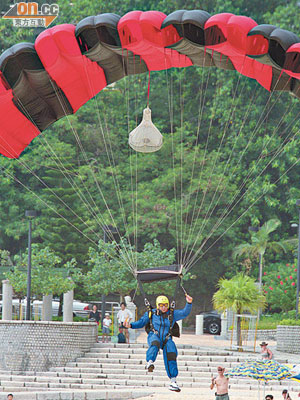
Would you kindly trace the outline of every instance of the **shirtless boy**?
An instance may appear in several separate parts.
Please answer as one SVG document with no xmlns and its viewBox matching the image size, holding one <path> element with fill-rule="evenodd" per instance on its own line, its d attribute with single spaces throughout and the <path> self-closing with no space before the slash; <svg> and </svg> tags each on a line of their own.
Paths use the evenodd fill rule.
<svg viewBox="0 0 300 400">
<path fill-rule="evenodd" d="M 218 375 L 216 378 L 212 378 L 212 382 L 209 389 L 213 390 L 216 385 L 216 387 L 215 400 L 229 400 L 228 390 L 228 386 L 229 378 L 225 377 L 224 374 L 225 369 L 221 366 L 217 367 Z"/>
</svg>

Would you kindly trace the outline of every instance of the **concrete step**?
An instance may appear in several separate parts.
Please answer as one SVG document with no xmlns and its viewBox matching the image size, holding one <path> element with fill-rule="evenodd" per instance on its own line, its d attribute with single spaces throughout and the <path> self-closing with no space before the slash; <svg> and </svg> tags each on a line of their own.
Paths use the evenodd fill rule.
<svg viewBox="0 0 300 400">
<path fill-rule="evenodd" d="M 114 366 L 120 365 L 125 367 L 122 368 L 128 368 L 128 366 L 133 366 L 145 364 L 145 360 L 121 359 L 117 360 L 107 359 L 98 359 L 96 362 L 96 360 L 88 362 L 84 361 L 85 362 L 77 362 L 67 363 L 66 367 L 91 368 L 97 368 L 101 367 L 104 368 L 108 365 L 116 365 Z M 240 363 L 227 363 L 223 362 L 213 363 L 197 361 L 183 361 L 179 359 L 177 361 L 178 366 L 182 368 L 187 367 L 210 367 L 214 370 L 221 364 L 227 369 L 237 366 Z M 163 360 L 157 360 L 155 365 L 163 365 Z"/>
<path fill-rule="evenodd" d="M 111 347 L 107 348 L 103 347 L 98 348 L 96 347 L 92 347 L 90 351 L 90 352 L 95 353 L 108 353 L 129 354 L 144 354 L 147 347 L 135 348 L 129 348 Z M 216 353 L 209 352 L 199 349 L 178 349 L 178 354 L 192 355 L 211 356 L 211 357 L 218 356 L 224 357 L 231 356 L 236 357 L 235 355 L 228 353 L 221 354 L 218 352 L 214 352 Z"/>
<path fill-rule="evenodd" d="M 182 354 L 178 353 L 178 358 L 185 360 L 197 360 L 209 362 L 243 362 L 258 359 L 256 358 L 252 358 L 242 359 L 238 357 L 232 356 L 220 357 L 222 356 L 205 356 L 197 354 Z M 145 359 L 145 349 L 142 353 L 138 353 L 132 352 L 128 354 L 126 353 L 95 353 L 90 352 L 85 354 L 83 357 L 77 358 L 77 362 L 83 359 L 100 359 L 104 358 L 117 359 Z"/>
<path fill-rule="evenodd" d="M 140 381 L 139 386 L 152 385 L 152 381 L 156 381 L 154 385 L 162 385 L 166 380 L 165 372 L 162 368 L 160 371 L 155 370 L 153 374 L 145 373 L 145 370 L 137 371 L 133 374 L 119 374 L 118 372 L 107 374 L 100 374 L 96 376 L 91 376 L 90 374 L 86 374 L 83 376 L 63 376 L 56 377 L 43 375 L 34 377 L 35 381 L 32 381 L 33 377 L 19 376 L 10 375 L 10 381 L 1 380 L 1 386 L 3 387 L 48 388 L 78 388 L 93 389 L 95 385 L 110 385 L 112 384 L 131 385 L 131 382 L 135 382 Z M 183 384 L 196 383 L 202 384 L 199 386 L 209 386 L 211 379 L 210 374 L 198 374 L 194 376 L 187 372 L 187 373 L 180 371 L 180 375 L 179 377 Z M 231 378 L 230 380 L 231 384 L 243 384 L 244 386 L 248 386 L 252 384 L 253 380 L 246 378 Z M 281 386 L 281 381 L 275 384 Z"/>
<path fill-rule="evenodd" d="M 97 364 L 92 366 L 82 367 L 73 366 L 59 367 L 53 368 L 51 372 L 53 374 L 59 374 L 67 372 L 74 373 L 104 373 L 108 371 L 118 371 L 118 373 L 126 373 L 126 371 L 139 370 L 139 371 L 144 370 L 146 362 L 144 361 L 138 364 L 110 364 L 112 363 L 104 364 Z M 181 366 L 180 371 L 184 372 L 185 371 L 196 372 L 194 373 L 208 372 L 206 373 L 216 372 L 216 368 L 209 366 L 190 365 L 186 366 Z M 164 370 L 164 364 L 160 361 L 156 361 L 155 366 L 156 370 Z"/>
<path fill-rule="evenodd" d="M 97 343 L 90 351 L 79 357 L 74 362 L 70 362 L 64 367 L 53 367 L 47 372 L 34 372 L 6 371 L 0 370 L 0 391 L 19 392 L 32 392 L 43 391 L 54 392 L 58 390 L 63 391 L 93 391 L 117 388 L 147 388 L 164 387 L 169 386 L 169 380 L 166 375 L 161 351 L 155 364 L 154 373 L 150 374 L 145 370 L 145 355 L 148 345 L 133 344 L 127 345 L 108 343 L 110 344 L 101 344 Z M 194 346 L 178 346 L 178 360 L 179 374 L 178 381 L 183 388 L 208 388 L 211 381 L 211 374 L 216 374 L 217 366 L 221 364 L 228 369 L 248 360 L 257 359 L 257 355 L 240 353 L 212 351 Z M 251 390 L 257 388 L 257 382 L 249 378 L 230 378 L 230 385 L 236 389 Z M 282 390 L 282 386 L 287 384 L 280 382 L 272 382 L 272 390 Z"/>
</svg>

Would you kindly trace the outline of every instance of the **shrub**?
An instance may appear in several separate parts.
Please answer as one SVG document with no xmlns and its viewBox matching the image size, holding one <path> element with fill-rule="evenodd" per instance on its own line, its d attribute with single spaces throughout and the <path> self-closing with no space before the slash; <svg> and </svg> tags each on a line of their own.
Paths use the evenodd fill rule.
<svg viewBox="0 0 300 400">
<path fill-rule="evenodd" d="M 259 321 L 258 328 L 260 330 L 269 330 L 276 329 L 278 324 L 278 321 L 270 320 L 261 320 L 263 321 Z"/>
<path fill-rule="evenodd" d="M 273 264 L 266 266 L 263 278 L 263 291 L 267 298 L 267 301 L 271 309 L 278 309 L 287 312 L 295 307 L 296 299 L 296 285 L 297 269 L 295 264 L 289 263 L 286 264 L 282 263 L 273 263 Z"/>
<path fill-rule="evenodd" d="M 300 320 L 290 319 L 285 319 L 281 321 L 277 324 L 279 325 L 296 326 L 300 326 Z"/>
</svg>

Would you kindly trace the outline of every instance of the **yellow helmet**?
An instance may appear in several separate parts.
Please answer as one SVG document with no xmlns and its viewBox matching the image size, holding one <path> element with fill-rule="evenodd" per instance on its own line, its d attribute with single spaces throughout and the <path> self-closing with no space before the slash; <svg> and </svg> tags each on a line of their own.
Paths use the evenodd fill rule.
<svg viewBox="0 0 300 400">
<path fill-rule="evenodd" d="M 159 305 L 160 304 L 167 304 L 169 309 L 169 300 L 166 296 L 162 295 L 161 295 L 157 297 L 156 300 L 156 306 L 158 309 Z"/>
</svg>

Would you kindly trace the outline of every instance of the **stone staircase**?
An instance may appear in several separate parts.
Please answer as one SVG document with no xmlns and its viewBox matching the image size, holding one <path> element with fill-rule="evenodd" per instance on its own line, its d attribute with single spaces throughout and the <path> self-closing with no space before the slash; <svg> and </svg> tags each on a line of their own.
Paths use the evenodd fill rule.
<svg viewBox="0 0 300 400">
<path fill-rule="evenodd" d="M 143 388 L 147 389 L 168 386 L 169 382 L 164 369 L 162 354 L 158 356 L 153 373 L 148 373 L 145 369 L 145 353 L 148 346 L 140 344 L 106 344 L 96 343 L 88 353 L 63 367 L 55 367 L 47 372 L 38 372 L 0 371 L 0 400 L 7 397 L 2 397 L 1 392 L 11 393 L 24 392 L 68 392 L 76 390 L 89 390 L 89 391 Z M 227 370 L 249 359 L 258 359 L 256 354 L 235 353 L 228 351 L 209 350 L 200 347 L 188 345 L 178 345 L 179 385 L 184 388 L 208 388 L 210 384 L 212 373 L 215 377 L 218 364 L 224 366 Z M 244 391 L 257 389 L 257 381 L 247 378 L 230 378 L 230 384 L 232 388 Z M 268 385 L 268 390 L 282 390 L 282 385 L 287 386 L 286 382 L 273 382 Z M 286 364 L 289 360 L 277 360 Z M 48 399 L 53 397 L 35 397 Z M 300 391 L 300 385 L 297 383 L 298 391 Z M 68 397 L 56 397 L 59 399 Z"/>
</svg>

